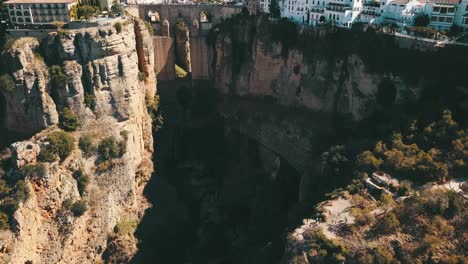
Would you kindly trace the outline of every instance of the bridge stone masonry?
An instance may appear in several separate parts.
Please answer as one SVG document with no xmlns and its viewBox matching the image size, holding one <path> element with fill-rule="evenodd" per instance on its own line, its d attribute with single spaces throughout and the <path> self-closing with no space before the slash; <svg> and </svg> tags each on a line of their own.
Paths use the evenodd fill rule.
<svg viewBox="0 0 468 264">
<path fill-rule="evenodd" d="M 158 80 L 171 80 L 175 79 L 175 65 L 176 63 L 187 71 L 191 73 L 192 79 L 197 79 L 204 80 L 209 79 L 209 63 L 213 55 L 211 50 L 207 44 L 206 37 L 213 24 L 216 24 L 227 18 L 242 12 L 243 6 L 211 4 L 156 4 L 152 5 L 138 5 L 138 16 L 146 21 L 150 21 L 156 34 L 153 39 L 155 54 L 155 70 Z M 185 28 L 178 27 L 177 24 L 182 21 L 186 24 Z M 151 21 L 150 15 L 157 17 L 157 21 Z M 180 32 L 186 30 L 189 32 Z"/>
</svg>

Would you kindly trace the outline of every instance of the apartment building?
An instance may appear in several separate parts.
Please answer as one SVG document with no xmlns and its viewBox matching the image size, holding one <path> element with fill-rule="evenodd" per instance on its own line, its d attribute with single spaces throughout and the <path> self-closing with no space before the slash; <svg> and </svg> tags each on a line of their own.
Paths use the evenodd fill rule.
<svg viewBox="0 0 468 264">
<path fill-rule="evenodd" d="M 70 15 L 70 9 L 79 2 L 75 0 L 10 0 L 3 3 L 7 5 L 9 17 L 12 24 L 50 24 L 55 21 L 69 22 L 71 20 Z"/>
</svg>

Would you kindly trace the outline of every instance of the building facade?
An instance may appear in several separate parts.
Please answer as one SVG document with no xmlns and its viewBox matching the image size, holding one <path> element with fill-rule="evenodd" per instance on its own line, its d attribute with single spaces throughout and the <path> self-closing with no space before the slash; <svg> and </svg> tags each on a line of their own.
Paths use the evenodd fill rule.
<svg viewBox="0 0 468 264">
<path fill-rule="evenodd" d="M 424 13 L 430 17 L 430 22 L 428 26 L 434 29 L 439 30 L 449 30 L 454 23 L 457 10 L 457 7 L 460 2 L 459 0 L 429 0 L 425 7 Z M 458 10 L 458 12 L 463 12 L 463 10 Z"/>
<path fill-rule="evenodd" d="M 313 0 L 283 0 L 282 17 L 285 17 L 293 21 L 300 23 L 307 23 L 308 19 L 309 3 Z"/>
<path fill-rule="evenodd" d="M 70 11 L 73 6 L 77 4 L 77 0 L 11 0 L 5 2 L 8 8 L 8 12 L 11 23 L 19 25 L 36 24 L 50 24 L 55 21 L 60 21 L 67 22 L 71 21 Z"/>
</svg>

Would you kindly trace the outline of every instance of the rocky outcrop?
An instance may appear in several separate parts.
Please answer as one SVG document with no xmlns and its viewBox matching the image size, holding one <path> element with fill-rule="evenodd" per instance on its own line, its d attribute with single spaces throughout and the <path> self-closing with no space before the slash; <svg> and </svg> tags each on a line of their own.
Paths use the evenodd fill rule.
<svg viewBox="0 0 468 264">
<path fill-rule="evenodd" d="M 5 115 L 3 127 L 21 132 L 35 132 L 44 128 L 58 123 L 58 115 L 54 102 L 49 94 L 49 74 L 48 69 L 41 57 L 37 56 L 38 52 L 39 44 L 38 40 L 34 38 L 23 38 L 15 41 L 9 49 L 2 54 L 2 68 L 7 68 L 7 74 L 13 77 L 14 87 L 13 91 L 0 90 L 4 98 L 5 104 Z"/>
<path fill-rule="evenodd" d="M 177 63 L 179 63 L 182 68 L 188 72 L 191 72 L 190 47 L 189 29 L 188 27 L 184 22 L 180 21 L 174 28 L 175 35 L 176 49 L 177 59 Z"/>
<path fill-rule="evenodd" d="M 7 68 L 17 85 L 12 93 L 3 92 L 6 103 L 6 113 L 5 126 L 10 129 L 33 133 L 42 130 L 30 139 L 13 145 L 13 161 L 18 167 L 36 163 L 41 144 L 49 134 L 57 129 L 58 117 L 64 107 L 70 108 L 78 117 L 80 127 L 72 133 L 76 141 L 84 135 L 91 135 L 95 145 L 102 139 L 111 136 L 125 143 L 126 151 L 122 158 L 115 163 L 111 170 L 98 173 L 96 169 L 98 156 L 85 157 L 77 146 L 68 158 L 61 162 L 45 163 L 46 175 L 40 180 L 27 180 L 31 193 L 30 198 L 20 205 L 14 215 L 15 227 L 15 241 L 8 253 L 11 263 L 92 263 L 99 261 L 107 246 L 108 234 L 113 232 L 114 228 L 124 214 L 138 220 L 148 205 L 142 194 L 142 190 L 153 169 L 152 161 L 153 143 L 151 118 L 146 109 L 146 99 L 155 97 L 156 90 L 156 79 L 152 69 L 142 74 L 140 68 L 153 69 L 154 54 L 151 37 L 146 28 L 128 20 L 122 21 L 123 29 L 119 32 L 112 26 L 95 28 L 58 34 L 51 33 L 43 45 L 47 48 L 44 59 L 49 65 L 58 65 L 66 78 L 63 82 L 52 85 L 52 77 L 48 66 L 36 54 L 40 43 L 34 39 L 19 39 L 1 55 L 8 63 Z M 88 209 L 84 215 L 76 217 L 66 211 L 64 207 L 67 200 L 75 201 L 82 200 L 86 202 Z M 79 169 L 89 176 L 89 184 L 83 195 L 78 191 L 77 182 L 73 175 Z M 135 254 L 135 243 L 112 243 L 112 252 L 121 250 L 123 255 Z M 118 241 L 135 241 L 130 233 Z"/>
<path fill-rule="evenodd" d="M 289 106 L 302 107 L 315 111 L 350 113 L 356 118 L 360 118 L 364 116 L 375 101 L 377 92 L 383 81 L 389 79 L 397 89 L 397 100 L 401 99 L 403 94 L 418 94 L 420 87 L 418 82 L 411 84 L 389 71 L 376 72 L 370 71 L 365 59 L 358 51 L 346 51 L 346 45 L 354 46 L 353 39 L 333 40 L 334 45 L 342 45 L 334 51 L 329 42 L 335 33 L 321 29 L 297 29 L 295 25 L 291 30 L 285 26 L 283 21 L 272 22 L 264 17 L 247 16 L 234 18 L 222 25 L 219 29 L 219 33 L 212 43 L 216 54 L 213 59 L 212 73 L 216 88 L 223 94 L 272 98 L 278 103 Z"/>
</svg>

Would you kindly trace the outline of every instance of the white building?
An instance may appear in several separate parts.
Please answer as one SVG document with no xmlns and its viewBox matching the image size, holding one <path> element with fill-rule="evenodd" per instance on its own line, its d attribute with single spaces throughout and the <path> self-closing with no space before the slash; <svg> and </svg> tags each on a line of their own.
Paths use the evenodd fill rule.
<svg viewBox="0 0 468 264">
<path fill-rule="evenodd" d="M 9 17 L 12 24 L 50 24 L 55 21 L 69 22 L 71 20 L 70 13 L 70 9 L 77 4 L 77 0 L 10 0 L 3 3 L 7 5 Z"/>
<path fill-rule="evenodd" d="M 310 24 L 312 25 L 316 25 L 320 23 L 322 23 L 326 21 L 325 12 L 325 6 L 327 1 L 323 0 L 312 0 L 309 9 L 309 16 Z"/>
<path fill-rule="evenodd" d="M 308 19 L 309 2 L 313 0 L 283 0 L 283 8 L 282 17 L 285 17 L 293 21 L 300 23 L 306 23 Z"/>
<path fill-rule="evenodd" d="M 455 19 L 454 23 L 459 26 L 465 29 L 466 31 L 468 28 L 468 0 L 463 0 L 458 4 L 456 12 Z"/>
<path fill-rule="evenodd" d="M 360 22 L 366 23 L 370 23 L 374 21 L 378 18 L 379 18 L 381 14 L 383 11 L 381 7 L 382 2 L 378 1 L 370 1 L 368 0 L 363 3 L 362 11 L 359 15 L 358 20 Z"/>
<path fill-rule="evenodd" d="M 460 3 L 460 0 L 428 0 L 428 1 L 425 7 L 424 13 L 430 16 L 430 23 L 428 26 L 434 29 L 439 30 L 449 30 L 454 23 L 458 4 Z M 457 11 L 461 13 L 465 13 L 462 9 Z"/>
<path fill-rule="evenodd" d="M 351 27 L 352 24 L 356 22 L 358 17 L 362 10 L 363 4 L 363 0 L 327 0 L 325 4 L 325 8 L 324 15 L 327 20 L 334 24 L 338 26 L 345 27 Z"/>
<path fill-rule="evenodd" d="M 381 6 L 382 16 L 382 20 L 393 22 L 400 26 L 405 25 L 412 25 L 416 16 L 420 14 L 424 13 L 425 7 L 426 5 L 425 0 L 383 0 Z"/>
</svg>

